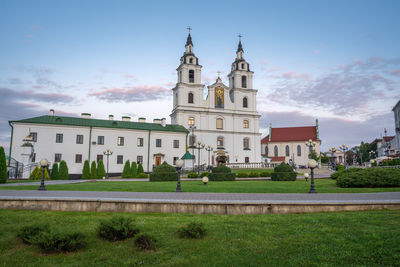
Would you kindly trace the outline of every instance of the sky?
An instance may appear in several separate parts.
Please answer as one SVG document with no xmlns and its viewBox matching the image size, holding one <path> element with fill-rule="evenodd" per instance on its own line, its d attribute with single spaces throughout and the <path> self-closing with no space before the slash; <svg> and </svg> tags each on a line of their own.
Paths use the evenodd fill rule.
<svg viewBox="0 0 400 267">
<path fill-rule="evenodd" d="M 390 135 L 394 135 L 394 116 L 391 108 L 400 100 L 400 20 L 398 16 L 400 1 L 335 0 L 303 1 L 120 1 L 80 0 L 37 1 L 1 0 L 0 5 L 0 146 L 9 147 L 11 129 L 7 121 L 49 114 L 49 109 L 55 109 L 56 115 L 77 116 L 85 112 L 91 113 L 93 118 L 106 119 L 112 113 L 117 119 L 127 114 L 135 121 L 140 117 L 146 117 L 148 121 L 169 116 L 172 109 L 172 89 L 177 81 L 176 69 L 183 54 L 189 25 L 194 46 L 194 51 L 202 67 L 202 81 L 206 86 L 214 83 L 219 70 L 224 83 L 228 84 L 226 77 L 234 60 L 240 32 L 245 56 L 254 74 L 254 88 L 258 90 L 257 109 L 260 114 L 260 131 L 264 137 L 271 122 L 273 127 L 286 127 L 315 125 L 315 119 L 319 120 L 322 151 L 344 143 L 353 147 L 362 141 L 370 142 L 384 134 L 385 127 Z"/>
</svg>

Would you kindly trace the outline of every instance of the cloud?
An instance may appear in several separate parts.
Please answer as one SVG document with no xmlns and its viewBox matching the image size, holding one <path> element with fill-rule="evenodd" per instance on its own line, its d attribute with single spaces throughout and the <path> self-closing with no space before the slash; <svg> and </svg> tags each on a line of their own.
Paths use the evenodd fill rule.
<svg viewBox="0 0 400 267">
<path fill-rule="evenodd" d="M 160 99 L 170 96 L 171 90 L 161 86 L 155 85 L 140 85 L 138 86 L 129 86 L 121 88 L 111 88 L 103 87 L 101 91 L 89 93 L 89 95 L 108 102 L 113 102 L 117 101 L 122 102 L 133 102 L 146 101 Z"/>
<path fill-rule="evenodd" d="M 23 102 L 31 100 L 40 102 L 53 103 L 51 104 L 62 103 L 68 103 L 73 102 L 75 98 L 69 95 L 60 93 L 37 93 L 31 90 L 18 91 L 12 90 L 8 88 L 0 88 L 0 92 L 2 97 L 0 103 L 9 102 Z"/>
<path fill-rule="evenodd" d="M 393 70 L 389 70 L 388 73 L 394 76 L 400 77 L 400 69 L 397 69 Z"/>
</svg>

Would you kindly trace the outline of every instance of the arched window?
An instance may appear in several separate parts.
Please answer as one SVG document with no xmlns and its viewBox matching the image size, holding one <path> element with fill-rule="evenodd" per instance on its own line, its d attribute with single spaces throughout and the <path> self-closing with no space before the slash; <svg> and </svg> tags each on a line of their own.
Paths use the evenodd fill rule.
<svg viewBox="0 0 400 267">
<path fill-rule="evenodd" d="M 189 81 L 190 83 L 194 83 L 194 70 L 189 70 Z"/>
<path fill-rule="evenodd" d="M 242 70 L 243 69 L 245 69 L 245 64 L 243 62 L 241 65 Z"/>
<path fill-rule="evenodd" d="M 301 147 L 299 144 L 297 147 L 297 156 L 301 156 Z"/>
<path fill-rule="evenodd" d="M 244 138 L 243 141 L 243 148 L 244 150 L 248 150 L 249 148 L 249 138 Z"/>
<path fill-rule="evenodd" d="M 242 76 L 241 78 L 242 84 L 242 88 L 247 88 L 247 77 L 246 76 Z"/>
<path fill-rule="evenodd" d="M 190 135 L 189 138 L 189 146 L 194 146 L 192 145 L 196 143 L 196 136 L 194 135 Z"/>
<path fill-rule="evenodd" d="M 190 64 L 194 63 L 193 62 L 193 58 L 190 58 L 189 61 Z"/>
<path fill-rule="evenodd" d="M 223 129 L 223 119 L 219 118 L 217 118 L 216 121 L 216 129 Z"/>
<path fill-rule="evenodd" d="M 285 155 L 288 156 L 290 155 L 289 147 L 290 146 L 286 145 L 285 150 Z"/>
<path fill-rule="evenodd" d="M 277 157 L 278 155 L 278 148 L 275 144 L 274 151 L 274 156 Z"/>
<path fill-rule="evenodd" d="M 193 93 L 189 93 L 188 96 L 188 103 L 194 103 L 194 98 Z"/>
<path fill-rule="evenodd" d="M 243 123 L 243 128 L 249 128 L 249 120 L 244 120 Z"/>
<path fill-rule="evenodd" d="M 243 108 L 248 108 L 248 101 L 247 97 L 244 97 L 243 100 Z"/>
<path fill-rule="evenodd" d="M 224 144 L 224 137 L 220 136 L 218 137 L 217 138 L 217 148 L 223 148 Z"/>
<path fill-rule="evenodd" d="M 268 151 L 268 145 L 266 145 L 265 150 L 265 155 L 268 156 L 269 149 Z"/>
<path fill-rule="evenodd" d="M 195 118 L 193 117 L 189 117 L 188 121 L 188 125 L 190 126 L 194 126 L 195 124 Z"/>
<path fill-rule="evenodd" d="M 249 163 L 249 157 L 245 157 L 245 163 Z"/>
</svg>

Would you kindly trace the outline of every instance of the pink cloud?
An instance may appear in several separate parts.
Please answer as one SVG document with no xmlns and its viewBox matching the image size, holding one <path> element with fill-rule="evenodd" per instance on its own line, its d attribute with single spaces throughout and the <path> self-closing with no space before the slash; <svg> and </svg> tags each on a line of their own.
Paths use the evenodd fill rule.
<svg viewBox="0 0 400 267">
<path fill-rule="evenodd" d="M 161 86 L 155 85 L 140 85 L 138 86 L 129 86 L 122 88 L 116 88 L 100 87 L 101 91 L 89 93 L 89 95 L 108 102 L 118 101 L 123 102 L 131 102 L 146 101 L 160 99 L 168 97 L 170 93 L 170 89 Z"/>
<path fill-rule="evenodd" d="M 387 71 L 390 72 L 388 73 L 394 76 L 400 77 L 400 69 L 393 69 L 395 70 L 391 70 Z"/>
</svg>

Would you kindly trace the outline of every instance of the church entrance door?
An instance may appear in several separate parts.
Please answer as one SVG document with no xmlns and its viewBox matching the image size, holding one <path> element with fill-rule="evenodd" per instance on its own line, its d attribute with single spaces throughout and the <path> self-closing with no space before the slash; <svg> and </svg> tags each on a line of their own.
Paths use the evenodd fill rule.
<svg viewBox="0 0 400 267">
<path fill-rule="evenodd" d="M 155 159 L 155 165 L 156 167 L 160 165 L 161 165 L 161 156 L 156 156 Z"/>
</svg>

